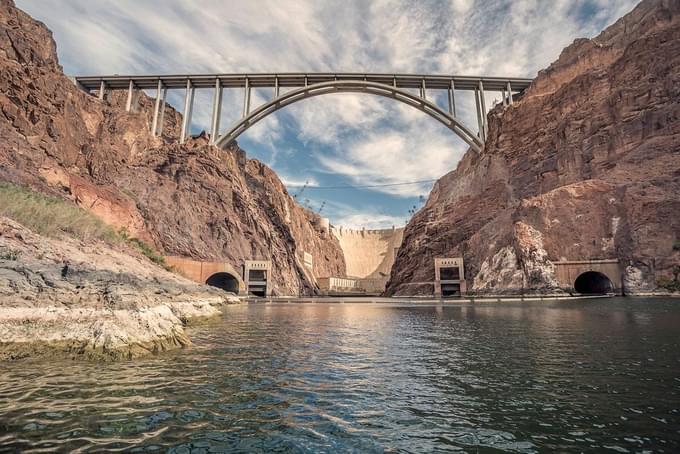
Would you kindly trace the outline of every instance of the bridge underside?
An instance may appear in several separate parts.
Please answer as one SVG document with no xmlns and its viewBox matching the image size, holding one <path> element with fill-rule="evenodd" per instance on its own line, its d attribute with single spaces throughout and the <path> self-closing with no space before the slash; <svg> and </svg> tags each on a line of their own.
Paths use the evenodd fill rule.
<svg viewBox="0 0 680 454">
<path fill-rule="evenodd" d="M 472 148 L 479 151 L 485 141 L 487 132 L 485 91 L 500 91 L 503 104 L 513 104 L 513 96 L 524 91 L 532 80 L 512 78 L 400 74 L 318 73 L 279 73 L 273 74 L 158 75 L 128 76 L 98 76 L 74 77 L 75 82 L 88 92 L 96 90 L 102 100 L 107 90 L 124 89 L 128 91 L 126 110 L 132 110 L 133 91 L 143 89 L 156 89 L 156 99 L 151 131 L 155 135 L 161 135 L 163 128 L 163 111 L 169 89 L 185 89 L 183 122 L 179 142 L 184 142 L 189 134 L 196 88 L 213 88 L 212 118 L 210 128 L 211 143 L 225 147 L 251 126 L 277 110 L 298 101 L 325 94 L 342 92 L 365 93 L 391 98 L 421 110 L 449 128 Z M 243 88 L 244 93 L 242 117 L 225 134 L 220 134 L 220 120 L 222 105 L 222 92 L 224 88 Z M 474 91 L 478 126 L 477 133 L 473 133 L 471 128 L 462 124 L 456 111 L 456 93 L 460 90 Z M 273 88 L 274 98 L 251 111 L 251 89 L 264 87 Z M 427 98 L 427 90 L 443 90 L 447 92 L 448 106 L 443 108 Z M 281 94 L 281 87 L 293 89 Z M 408 90 L 418 89 L 417 95 Z"/>
<path fill-rule="evenodd" d="M 404 90 L 387 85 L 359 80 L 344 80 L 319 83 L 290 91 L 264 104 L 237 122 L 230 130 L 215 141 L 216 145 L 224 147 L 232 142 L 250 127 L 274 112 L 298 101 L 330 93 L 366 93 L 391 98 L 397 100 L 424 112 L 448 127 L 478 152 L 483 145 L 481 139 L 458 121 L 453 115 L 445 111 L 432 102 Z"/>
</svg>

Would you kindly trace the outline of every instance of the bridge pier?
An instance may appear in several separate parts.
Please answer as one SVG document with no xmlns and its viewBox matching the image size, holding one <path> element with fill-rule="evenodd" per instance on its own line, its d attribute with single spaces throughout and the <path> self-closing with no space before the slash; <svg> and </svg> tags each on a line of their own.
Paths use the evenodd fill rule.
<svg viewBox="0 0 680 454">
<path fill-rule="evenodd" d="M 451 80 L 450 85 L 448 89 L 448 96 L 449 112 L 455 119 L 456 115 L 455 96 L 455 84 L 453 80 Z"/>
<path fill-rule="evenodd" d="M 488 128 L 486 112 L 485 94 L 483 81 L 480 78 L 479 83 L 480 105 L 481 105 L 482 121 L 483 133 L 481 138 L 482 142 L 486 142 L 486 137 L 488 133 Z"/>
<path fill-rule="evenodd" d="M 103 101 L 105 98 L 106 85 L 104 81 L 102 80 L 100 84 L 99 91 L 98 95 L 99 99 Z"/>
<path fill-rule="evenodd" d="M 154 110 L 152 123 L 151 132 L 153 136 L 157 136 L 158 122 L 161 102 L 163 87 L 162 83 L 159 79 L 157 86 L 157 90 L 155 102 L 154 106 Z"/>
<path fill-rule="evenodd" d="M 475 104 L 477 116 L 478 126 L 478 136 L 481 141 L 485 143 L 484 136 L 484 132 L 483 121 L 482 117 L 483 115 L 482 111 L 480 107 L 480 102 L 479 89 L 475 87 Z"/>
<path fill-rule="evenodd" d="M 215 144 L 216 140 L 219 135 L 220 121 L 221 114 L 222 96 L 222 88 L 220 80 L 216 79 L 214 91 L 213 104 L 212 116 L 211 125 L 210 144 Z"/>
<path fill-rule="evenodd" d="M 134 84 L 132 80 L 129 81 L 127 100 L 126 103 L 126 112 L 130 112 L 132 109 L 133 94 L 134 88 Z"/>
<path fill-rule="evenodd" d="M 512 105 L 513 103 L 513 99 L 511 83 L 508 80 L 507 84 L 508 100 L 509 105 Z"/>
<path fill-rule="evenodd" d="M 243 114 L 242 117 L 244 118 L 249 115 L 250 107 L 250 90 L 251 92 L 250 82 L 248 78 L 245 79 L 244 96 Z"/>
<path fill-rule="evenodd" d="M 162 136 L 163 129 L 166 104 L 167 100 L 167 96 L 168 88 L 164 86 L 163 90 L 160 108 L 160 116 L 157 127 L 156 132 L 156 136 Z"/>
<path fill-rule="evenodd" d="M 151 131 L 153 136 L 162 136 L 164 118 L 166 101 L 167 95 L 167 87 L 164 87 L 160 79 L 158 82 L 153 115 Z"/>
<path fill-rule="evenodd" d="M 191 126 L 191 120 L 195 93 L 195 89 L 190 79 L 187 79 L 184 108 L 183 122 L 182 123 L 180 138 L 180 143 L 184 143 L 186 139 Z"/>
</svg>

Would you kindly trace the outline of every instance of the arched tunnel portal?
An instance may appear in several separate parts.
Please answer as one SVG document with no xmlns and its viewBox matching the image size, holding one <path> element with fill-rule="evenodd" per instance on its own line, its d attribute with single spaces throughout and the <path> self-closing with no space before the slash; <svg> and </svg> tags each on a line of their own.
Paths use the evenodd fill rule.
<svg viewBox="0 0 680 454">
<path fill-rule="evenodd" d="M 239 293 L 239 281 L 237 277 L 229 273 L 225 272 L 218 272 L 213 274 L 206 280 L 206 284 L 215 287 L 223 289 L 223 290 L 237 294 Z"/>
<path fill-rule="evenodd" d="M 588 271 L 579 275 L 574 282 L 574 288 L 576 292 L 583 294 L 604 294 L 614 292 L 614 286 L 612 282 L 605 274 L 595 271 Z"/>
</svg>

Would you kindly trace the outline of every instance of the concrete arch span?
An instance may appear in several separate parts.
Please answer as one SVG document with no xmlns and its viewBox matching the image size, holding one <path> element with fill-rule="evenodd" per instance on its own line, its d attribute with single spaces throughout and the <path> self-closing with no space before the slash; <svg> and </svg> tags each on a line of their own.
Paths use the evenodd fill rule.
<svg viewBox="0 0 680 454">
<path fill-rule="evenodd" d="M 255 124 L 269 115 L 289 105 L 301 100 L 332 93 L 365 93 L 390 98 L 402 102 L 427 114 L 449 128 L 472 148 L 479 153 L 483 145 L 482 140 L 455 117 L 432 102 L 399 88 L 385 84 L 360 80 L 337 80 L 318 83 L 289 91 L 277 97 L 257 108 L 240 120 L 227 132 L 216 140 L 216 146 L 225 147 L 231 143 L 241 134 Z"/>
</svg>

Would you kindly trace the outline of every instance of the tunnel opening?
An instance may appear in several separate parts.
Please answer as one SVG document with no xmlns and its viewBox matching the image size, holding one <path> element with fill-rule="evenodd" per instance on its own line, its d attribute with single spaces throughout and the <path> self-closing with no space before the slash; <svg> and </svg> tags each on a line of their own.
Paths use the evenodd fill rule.
<svg viewBox="0 0 680 454">
<path fill-rule="evenodd" d="M 239 283 L 238 279 L 234 276 L 228 273 L 224 272 L 219 272 L 212 275 L 207 279 L 206 284 L 215 287 L 223 289 L 223 290 L 237 294 L 239 293 Z"/>
<path fill-rule="evenodd" d="M 461 293 L 460 284 L 446 284 L 442 283 L 441 286 L 441 293 L 442 297 L 456 297 L 461 296 Z"/>
<path fill-rule="evenodd" d="M 266 286 L 264 285 L 250 285 L 249 288 L 249 294 L 260 297 L 266 297 Z"/>
<path fill-rule="evenodd" d="M 610 279 L 602 273 L 593 271 L 588 271 L 579 275 L 575 281 L 574 286 L 575 291 L 581 294 L 605 294 L 613 292 L 613 285 Z"/>
<path fill-rule="evenodd" d="M 460 280 L 460 271 L 459 267 L 445 267 L 447 268 L 442 267 L 440 270 L 440 278 L 442 281 L 455 280 Z"/>
</svg>

